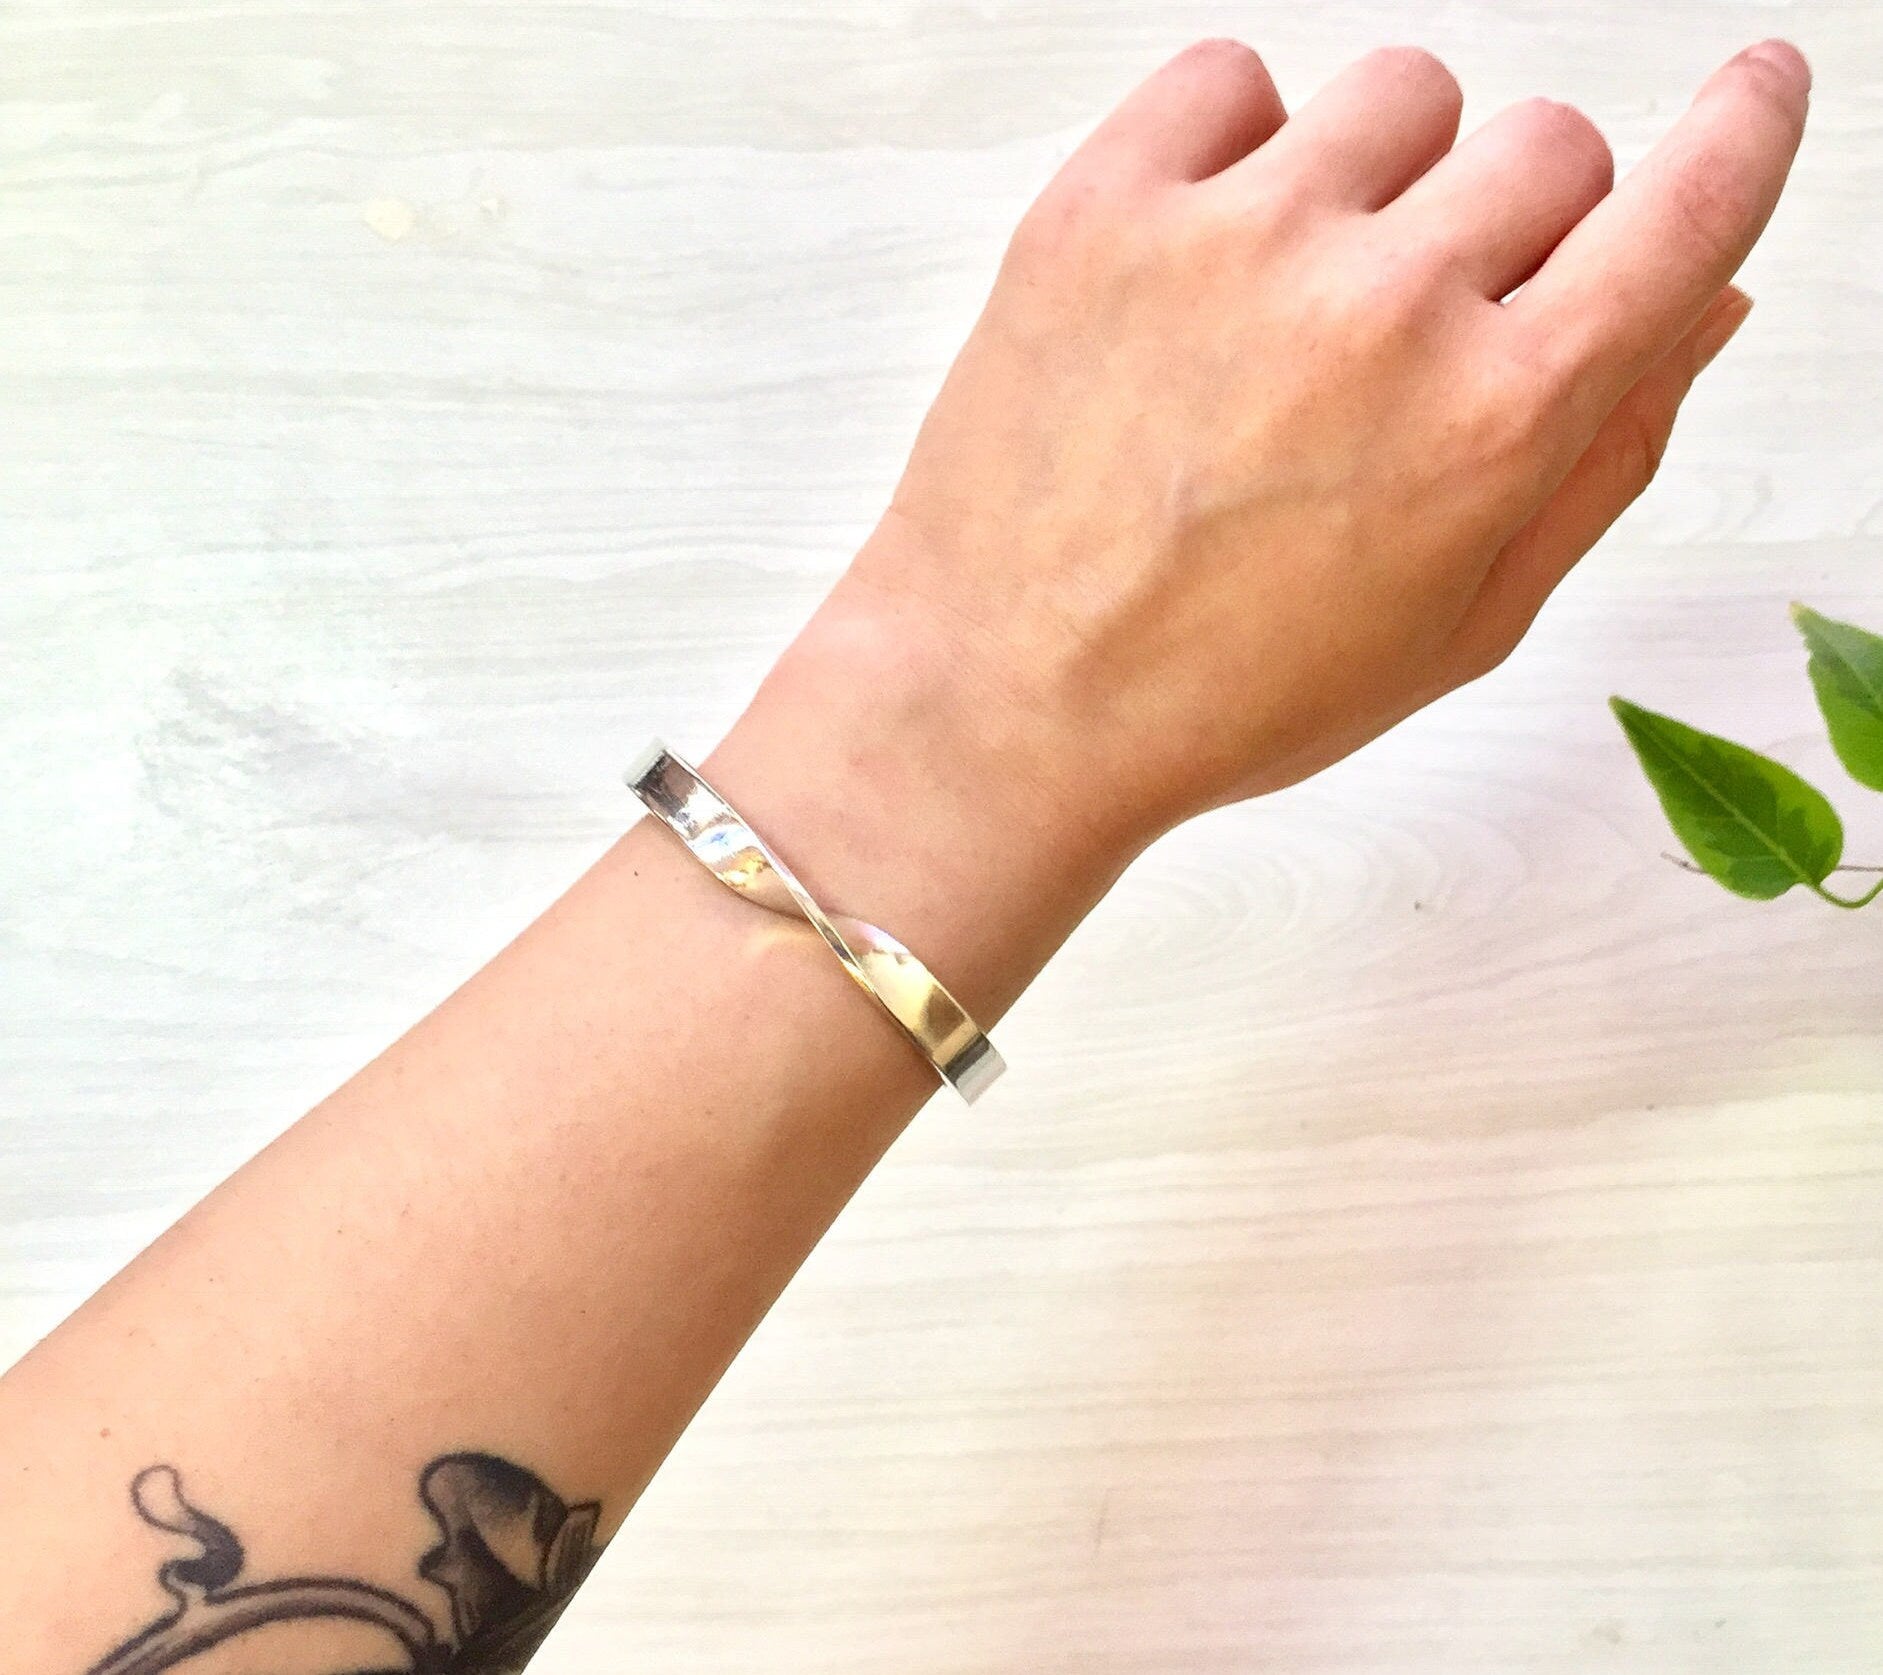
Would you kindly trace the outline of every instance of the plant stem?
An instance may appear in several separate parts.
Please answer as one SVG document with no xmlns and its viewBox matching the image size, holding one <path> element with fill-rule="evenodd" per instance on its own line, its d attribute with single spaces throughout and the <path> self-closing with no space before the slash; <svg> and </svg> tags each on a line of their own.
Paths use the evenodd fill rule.
<svg viewBox="0 0 1883 1675">
<path fill-rule="evenodd" d="M 1812 885 L 1814 892 L 1822 899 L 1840 908 L 1847 910 L 1855 910 L 1863 907 L 1883 894 L 1883 880 L 1880 880 L 1861 896 L 1853 899 L 1840 896 L 1826 889 L 1821 885 Z"/>
<path fill-rule="evenodd" d="M 189 1600 L 178 1613 L 127 1644 L 94 1668 L 89 1675 L 157 1675 L 219 1644 L 268 1623 L 316 1618 L 353 1620 L 378 1626 L 400 1643 L 414 1671 L 426 1669 L 437 1642 L 430 1619 L 399 1596 L 364 1584 L 341 1579 L 306 1578 L 261 1585 Z"/>
<path fill-rule="evenodd" d="M 1853 899 L 1842 897 L 1826 889 L 1820 884 L 1813 884 L 1806 880 L 1807 887 L 1826 902 L 1846 910 L 1854 910 L 1864 907 L 1883 894 L 1883 879 L 1860 897 Z M 1883 873 L 1883 866 L 1852 864 L 1845 863 L 1832 869 L 1831 876 L 1843 872 L 1877 874 Z M 1698 874 L 1706 874 L 1706 869 L 1683 857 L 1663 851 L 1663 858 L 1683 869 Z"/>
</svg>

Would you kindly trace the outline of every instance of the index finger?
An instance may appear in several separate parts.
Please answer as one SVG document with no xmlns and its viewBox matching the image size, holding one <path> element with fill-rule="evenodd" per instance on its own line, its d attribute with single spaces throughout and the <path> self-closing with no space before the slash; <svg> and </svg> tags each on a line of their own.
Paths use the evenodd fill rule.
<svg viewBox="0 0 1883 1675">
<path fill-rule="evenodd" d="M 1558 369 L 1604 413 L 1682 337 L 1740 266 L 1772 214 L 1802 136 L 1811 77 L 1797 48 L 1771 40 L 1741 52 L 1707 80 L 1689 110 L 1653 151 L 1566 236 L 1527 284 L 1506 303 L 1507 315 L 1534 333 L 1540 360 Z"/>
</svg>

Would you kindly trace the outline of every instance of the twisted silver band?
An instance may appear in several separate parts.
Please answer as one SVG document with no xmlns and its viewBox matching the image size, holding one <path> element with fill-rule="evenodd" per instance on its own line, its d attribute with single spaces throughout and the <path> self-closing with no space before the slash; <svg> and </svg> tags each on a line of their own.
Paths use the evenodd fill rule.
<svg viewBox="0 0 1883 1675">
<path fill-rule="evenodd" d="M 722 883 L 773 912 L 804 919 L 816 929 L 854 979 L 887 1012 L 948 1085 L 970 1105 L 1000 1076 L 1006 1065 L 990 1041 L 948 991 L 906 947 L 880 928 L 845 915 L 826 915 L 788 867 L 698 772 L 656 739 L 623 776 L 630 789 Z"/>
</svg>

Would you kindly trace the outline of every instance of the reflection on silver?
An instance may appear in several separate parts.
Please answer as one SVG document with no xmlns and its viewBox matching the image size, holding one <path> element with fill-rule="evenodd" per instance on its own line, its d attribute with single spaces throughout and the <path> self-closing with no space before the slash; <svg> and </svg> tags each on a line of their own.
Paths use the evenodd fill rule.
<svg viewBox="0 0 1883 1675">
<path fill-rule="evenodd" d="M 957 1002 L 909 950 L 878 927 L 844 915 L 826 915 L 787 866 L 697 772 L 656 739 L 624 775 L 630 789 L 720 881 L 770 911 L 807 920 L 834 951 L 856 982 L 883 1007 L 950 1086 L 971 1105 L 1005 1070 L 1003 1058 Z"/>
</svg>

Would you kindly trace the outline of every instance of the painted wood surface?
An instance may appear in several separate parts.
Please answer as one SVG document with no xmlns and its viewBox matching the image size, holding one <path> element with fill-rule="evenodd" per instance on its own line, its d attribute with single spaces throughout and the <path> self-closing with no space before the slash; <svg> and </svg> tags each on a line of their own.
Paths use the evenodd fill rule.
<svg viewBox="0 0 1883 1675">
<path fill-rule="evenodd" d="M 955 3 L 14 0 L 0 32 L 0 1359 L 20 1351 L 172 1217 L 492 952 L 629 818 L 617 767 L 653 731 L 703 750 L 868 526 L 1018 211 L 1089 121 L 1172 48 L 1224 31 L 1264 48 L 1291 100 L 1369 45 L 1409 38 L 1439 49 L 1467 83 L 1469 123 L 1536 91 L 1581 102 L 1632 160 L 1716 59 L 1766 32 L 1794 35 L 1819 67 L 1814 126 L 1791 193 L 1746 278 L 1760 306 L 1694 400 L 1656 488 L 1571 583 L 1513 662 L 1319 781 L 1179 832 L 1137 866 L 1006 1025 L 1011 1077 L 971 1121 L 937 1103 L 850 1210 L 701 1417 L 539 1664 L 547 1675 L 1049 1675 L 1872 1671 L 1883 1658 L 1883 973 L 1878 924 L 1801 901 L 1745 906 L 1662 861 L 1663 825 L 1602 704 L 1612 689 L 1777 752 L 1838 790 L 1856 858 L 1883 861 L 1883 805 L 1848 788 L 1818 736 L 1786 600 L 1883 624 L 1883 17 L 1869 1 L 1644 6 L 1615 0 Z"/>
</svg>

